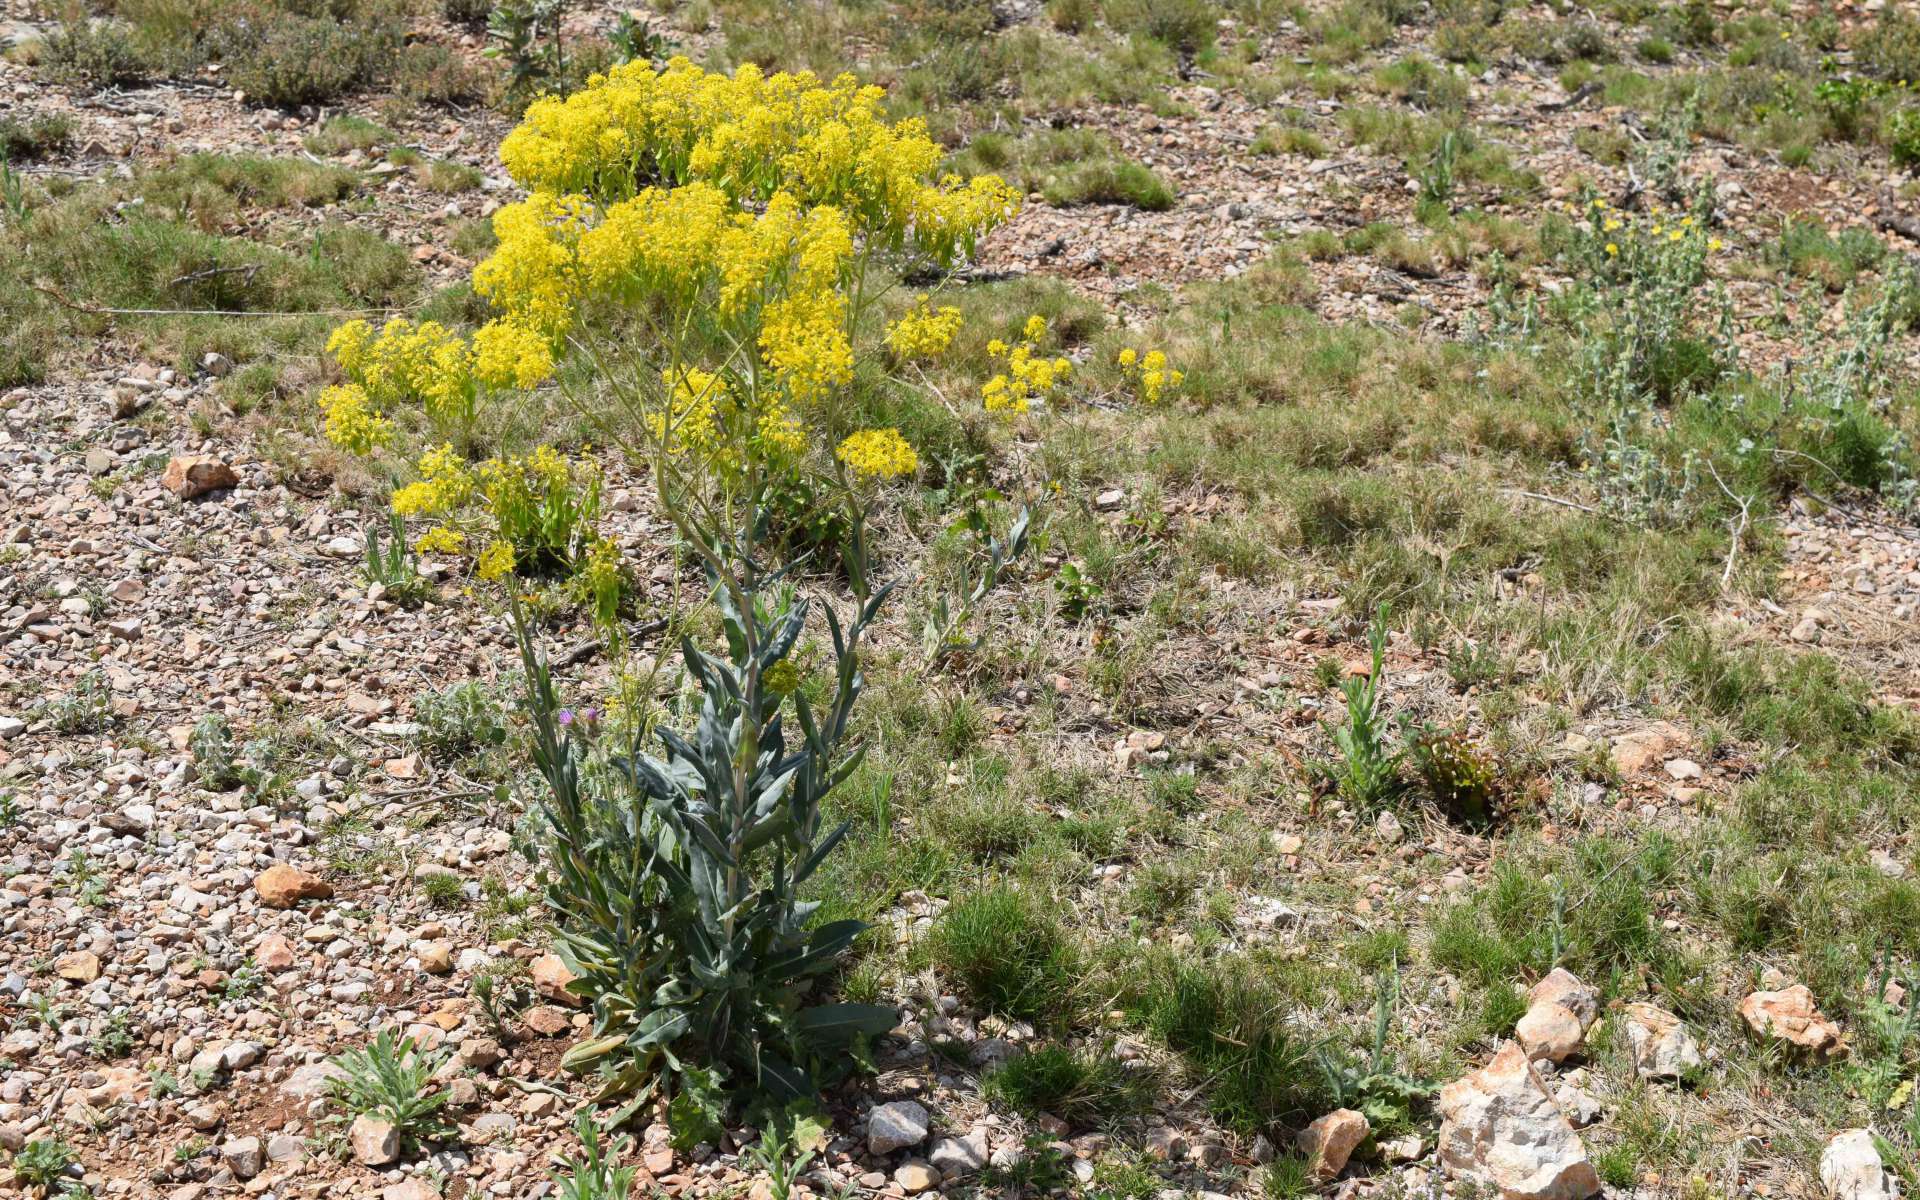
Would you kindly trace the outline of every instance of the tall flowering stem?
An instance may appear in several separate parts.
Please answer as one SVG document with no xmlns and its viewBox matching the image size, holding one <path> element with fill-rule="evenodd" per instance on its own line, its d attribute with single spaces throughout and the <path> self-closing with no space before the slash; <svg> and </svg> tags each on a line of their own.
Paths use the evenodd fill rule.
<svg viewBox="0 0 1920 1200">
<path fill-rule="evenodd" d="M 635 743 L 597 778 L 576 723 L 562 724 L 552 683 L 521 626 L 552 849 L 547 896 L 580 991 L 594 999 L 596 1035 L 568 1057 L 572 1066 L 603 1071 L 608 1094 L 669 1098 L 672 1114 L 711 1117 L 748 1094 L 783 1101 L 807 1095 L 895 1019 L 891 1010 L 811 1001 L 807 987 L 845 951 L 863 926 L 850 920 L 814 926 L 799 892 L 847 830 L 822 831 L 823 801 L 861 761 L 850 720 L 863 686 L 860 644 L 894 586 L 873 583 L 867 520 L 890 484 L 914 476 L 920 457 L 897 429 L 854 429 L 847 396 L 861 356 L 880 352 L 915 362 L 944 352 L 960 326 L 960 313 L 919 302 L 867 346 L 884 278 L 951 268 L 1015 208 L 1017 195 L 999 178 L 933 178 L 941 152 L 917 120 L 885 121 L 879 89 L 804 74 L 708 73 L 679 58 L 662 69 L 627 63 L 568 97 L 537 100 L 502 145 L 502 161 L 530 196 L 496 214 L 497 247 L 472 280 L 498 314 L 465 352 L 466 380 L 445 402 L 541 384 L 572 354 L 592 363 L 592 393 L 568 392 L 610 443 L 647 467 L 662 512 L 707 575 L 724 632 L 724 654 L 685 641 L 681 657 L 703 700 L 693 729 L 663 732 L 657 753 Z M 830 704 L 815 712 L 793 657 L 812 615 L 768 531 L 773 492 L 799 478 L 843 506 L 850 616 L 819 604 L 832 649 Z M 366 443 L 384 436 L 380 397 L 404 394 L 400 385 L 339 399 L 339 427 Z M 406 342 L 455 360 L 437 328 Z M 370 338 L 356 331 L 344 347 L 371 362 Z"/>
</svg>

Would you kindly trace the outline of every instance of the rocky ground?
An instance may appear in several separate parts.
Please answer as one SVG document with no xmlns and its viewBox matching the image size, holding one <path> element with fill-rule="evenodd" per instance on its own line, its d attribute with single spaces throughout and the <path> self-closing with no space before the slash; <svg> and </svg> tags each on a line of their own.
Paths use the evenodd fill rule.
<svg viewBox="0 0 1920 1200">
<path fill-rule="evenodd" d="M 587 1022 L 526 908 L 525 810 L 423 746 L 415 698 L 455 682 L 508 680 L 517 664 L 505 622 L 450 581 L 422 607 L 402 608 L 358 575 L 371 506 L 288 470 L 242 421 L 224 420 L 216 386 L 234 365 L 214 355 L 193 372 L 157 365 L 117 331 L 79 348 L 53 379 L 0 396 L 0 858 L 0 1024 L 0 1143 L 11 1151 L 56 1132 L 79 1153 L 72 1176 L 108 1196 L 383 1194 L 386 1200 L 543 1196 L 584 1092 L 558 1060 Z M 1170 113 L 1108 107 L 1075 113 L 1176 185 L 1171 211 L 1030 206 L 982 252 L 982 270 L 1057 276 L 1126 313 L 1142 286 L 1234 277 L 1265 257 L 1277 237 L 1409 218 L 1412 202 L 1401 160 L 1342 145 L 1328 158 L 1243 153 L 1282 106 L 1330 129 L 1341 104 L 1299 92 L 1273 102 L 1197 81 L 1169 92 Z M 1142 1148 L 1170 1191 L 1241 1194 L 1281 1146 L 1227 1136 L 1188 1107 L 1113 1132 L 1011 1117 L 980 1100 L 978 1070 L 1021 1050 L 1033 1030 L 982 1016 L 928 979 L 906 994 L 878 1076 L 831 1098 L 839 1122 L 804 1184 L 815 1195 L 962 1193 L 990 1170 L 996 1195 L 1049 1145 L 1081 1185 L 1117 1141 Z M 1312 1123 L 1299 1146 L 1335 1193 L 1428 1193 L 1446 1177 L 1481 1178 L 1514 1198 L 1587 1195 L 1601 1186 L 1578 1133 L 1624 1102 L 1580 1064 L 1597 1024 L 1628 1040 L 1638 1080 L 1671 1089 L 1704 1061 L 1695 1032 L 1655 1003 L 1602 1008 L 1588 984 L 1559 971 L 1533 987 L 1513 1041 L 1439 1093 L 1437 1139 L 1398 1138 L 1367 1172 L 1341 1172 L 1368 1132 L 1364 1116 L 1343 1108 Z M 1920 532 L 1886 512 L 1799 502 L 1782 513 L 1784 601 L 1728 600 L 1721 617 L 1787 647 L 1818 646 L 1858 665 L 1891 703 L 1920 701 L 1920 660 L 1911 636 L 1920 584 Z M 112 176 L 197 151 L 291 155 L 328 114 L 247 108 L 220 87 L 163 85 L 89 94 L 0 61 L 0 93 L 77 120 L 71 154 L 29 168 L 37 178 Z M 1236 628 L 1180 649 L 1191 740 L 1222 733 L 1301 754 L 1318 736 L 1320 712 L 1266 702 L 1328 655 L 1354 663 L 1363 651 L 1323 607 L 1247 598 Z M 1295 829 L 1276 800 L 1273 851 L 1304 879 L 1330 871 L 1358 881 L 1361 907 L 1427 904 L 1484 879 L 1494 848 L 1485 836 L 1385 817 L 1368 829 Z M 409 146 L 483 172 L 479 189 L 450 197 L 352 151 L 376 201 L 349 215 L 406 246 L 430 283 L 462 279 L 472 263 L 447 245 L 457 222 L 484 217 L 511 193 L 492 156 L 504 118 L 424 112 L 402 130 Z M 1601 713 L 1568 736 L 1565 752 L 1609 754 L 1622 781 L 1589 798 L 1597 818 L 1684 828 L 1748 772 L 1742 753 L 1705 754 L 1697 732 L 1632 713 Z M 389 1026 L 440 1053 L 457 1137 L 405 1156 L 380 1129 L 330 1120 L 328 1060 Z M 1872 170 L 1814 179 L 1733 147 L 1702 147 L 1691 166 L 1714 181 L 1733 239 L 1758 245 L 1787 213 L 1871 220 L 1891 181 Z M 1313 264 L 1317 311 L 1328 320 L 1386 322 L 1411 300 L 1426 332 L 1448 337 L 1487 300 L 1486 282 L 1465 267 L 1417 275 L 1353 256 Z M 1564 200 L 1575 130 L 1619 126 L 1626 112 L 1573 103 L 1550 75 L 1515 66 L 1473 84 L 1474 111 Z M 640 1183 L 677 1195 L 764 1194 L 766 1183 L 740 1154 L 751 1132 L 677 1154 L 661 1124 L 640 1123 Z M 1892 1193 L 1871 1140 L 1842 1132 L 1812 1170 L 1763 1165 L 1727 1188 L 1800 1194 L 1817 1178 L 1838 1195 L 1869 1200 Z M 1770 978 L 1738 1002 L 1746 1026 L 1816 1057 L 1836 1053 L 1845 1035 L 1791 979 Z M 1164 756 L 1184 735 L 1131 729 L 1086 701 L 1059 753 L 1123 774 Z M 212 787 L 193 768 L 192 729 L 211 712 L 272 747 L 278 779 Z M 661 596 L 675 580 L 636 480 L 617 479 L 611 531 Z M 1293 941 L 1371 911 L 1300 913 L 1249 898 L 1238 936 Z M 1437 657 L 1396 641 L 1394 686 L 1414 691 L 1440 684 Z M 526 1006 L 498 1021 L 475 996 L 481 977 L 531 989 Z M 911 939 L 944 900 L 908 893 L 888 923 Z M 588 647 L 568 668 L 582 690 L 605 685 L 607 666 Z M 1306 51 L 1303 31 L 1286 21 L 1271 36 L 1279 58 Z M 1008 729 L 1020 726 L 1021 697 L 996 697 Z M 964 1042 L 964 1063 L 931 1052 L 930 1042 Z M 1152 1047 L 1121 1041 L 1121 1057 L 1151 1058 Z"/>
</svg>

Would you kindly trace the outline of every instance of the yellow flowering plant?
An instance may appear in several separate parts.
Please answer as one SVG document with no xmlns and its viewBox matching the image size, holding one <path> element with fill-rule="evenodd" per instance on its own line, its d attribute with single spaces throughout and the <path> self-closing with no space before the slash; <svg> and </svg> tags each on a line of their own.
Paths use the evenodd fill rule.
<svg viewBox="0 0 1920 1200">
<path fill-rule="evenodd" d="M 1065 384 L 1072 371 L 1072 362 L 1064 357 L 1048 357 L 1040 348 L 1051 332 L 1045 318 L 1035 313 L 1025 322 L 1019 342 L 1010 344 L 998 338 L 988 342 L 988 354 L 1004 368 L 982 386 L 982 399 L 986 411 L 1010 417 L 1028 412 L 1035 402 L 1044 404 L 1052 399 L 1057 388 Z"/>
<path fill-rule="evenodd" d="M 1186 379 L 1184 372 L 1170 366 L 1166 353 L 1156 349 L 1143 353 L 1132 347 L 1122 348 L 1115 359 L 1123 379 L 1138 401 L 1151 405 L 1175 398 L 1179 393 Z"/>
<path fill-rule="evenodd" d="M 898 428 L 859 428 L 848 396 L 865 357 L 917 364 L 947 352 L 963 325 L 960 312 L 920 299 L 888 326 L 873 318 L 897 280 L 950 270 L 1017 207 L 1018 193 L 997 177 L 935 177 L 943 151 L 918 120 L 887 121 L 879 89 L 805 73 L 709 72 L 678 58 L 659 69 L 638 60 L 593 77 L 575 94 L 537 99 L 500 147 L 503 164 L 528 196 L 495 214 L 496 249 L 472 273 L 494 319 L 466 339 L 429 322 L 343 327 L 331 348 L 357 398 L 336 398 L 341 436 L 366 453 L 388 443 L 401 405 L 456 425 L 535 388 L 565 397 L 648 477 L 662 513 L 708 577 L 725 638 L 715 653 L 687 640 L 681 657 L 702 698 L 696 727 L 646 749 L 637 730 L 612 769 L 585 722 L 567 720 L 524 622 L 520 624 L 551 855 L 547 898 L 576 990 L 593 1000 L 594 1032 L 566 1056 L 569 1068 L 601 1072 L 605 1095 L 667 1100 L 676 1121 L 710 1120 L 750 1095 L 781 1103 L 812 1096 L 898 1018 L 889 1008 L 816 1001 L 812 985 L 852 944 L 859 922 L 811 923 L 803 889 L 846 830 L 824 827 L 823 802 L 861 758 L 849 722 L 862 688 L 861 645 L 894 585 L 874 583 L 866 530 L 870 512 L 920 469 L 920 455 Z M 598 472 L 549 448 L 472 463 L 458 453 L 472 443 L 445 435 L 393 498 L 394 511 L 438 521 L 419 544 L 473 554 L 481 577 L 511 580 L 564 561 L 574 596 L 602 612 L 617 610 L 619 551 L 597 535 Z M 769 519 L 796 481 L 843 516 L 832 523 L 852 602 L 847 616 L 802 597 Z M 1031 402 L 1066 379 L 1067 361 L 1039 356 L 1044 320 L 1001 367 Z M 817 614 L 833 653 L 824 693 L 798 686 L 792 657 Z M 549 388 L 562 358 L 575 359 L 591 386 Z M 1024 512 L 1015 538 L 997 547 L 994 575 L 1026 535 Z"/>
<path fill-rule="evenodd" d="M 1654 403 L 1670 403 L 1686 388 L 1702 385 L 1723 369 L 1729 350 L 1725 323 L 1730 310 L 1722 289 L 1703 296 L 1710 284 L 1708 262 L 1720 245 L 1709 229 L 1713 203 L 1705 193 L 1691 211 L 1662 209 L 1657 204 L 1645 212 L 1625 212 L 1599 197 L 1588 197 L 1576 207 L 1566 257 L 1587 285 L 1573 291 L 1566 302 L 1569 315 L 1590 334 L 1581 340 L 1581 351 L 1595 404 L 1624 415 Z"/>
</svg>

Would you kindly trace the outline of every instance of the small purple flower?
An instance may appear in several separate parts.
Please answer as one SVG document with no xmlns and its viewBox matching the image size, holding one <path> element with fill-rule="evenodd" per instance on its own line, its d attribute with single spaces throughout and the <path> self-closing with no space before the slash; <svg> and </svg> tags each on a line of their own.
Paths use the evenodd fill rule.
<svg viewBox="0 0 1920 1200">
<path fill-rule="evenodd" d="M 601 711 L 598 707 L 589 706 L 578 710 L 570 709 L 562 709 L 556 714 L 557 724 L 567 729 L 589 734 L 595 732 L 602 715 Z"/>
<path fill-rule="evenodd" d="M 576 719 L 573 709 L 561 709 L 557 715 L 558 723 L 563 727 L 571 727 Z"/>
</svg>

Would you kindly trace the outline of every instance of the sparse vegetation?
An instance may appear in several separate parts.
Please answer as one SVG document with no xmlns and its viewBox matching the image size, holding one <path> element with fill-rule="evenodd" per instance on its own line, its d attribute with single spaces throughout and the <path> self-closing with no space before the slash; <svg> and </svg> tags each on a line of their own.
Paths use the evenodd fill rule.
<svg viewBox="0 0 1920 1200">
<path fill-rule="evenodd" d="M 902 1162 L 852 1161 L 886 1103 L 924 1104 L 932 1143 L 986 1138 L 987 1161 L 942 1189 L 1150 1200 L 1174 1188 L 1285 1197 L 1395 1191 L 1403 1154 L 1430 1170 L 1438 1093 L 1528 1027 L 1535 984 L 1564 969 L 1598 992 L 1575 1056 L 1600 1115 L 1578 1133 L 1597 1176 L 1615 1191 L 1812 1193 L 1825 1139 L 1861 1127 L 1902 1185 L 1920 1178 L 1920 887 L 1914 881 L 1920 678 L 1904 645 L 1920 561 L 1919 283 L 1920 21 L 1899 5 L 1806 13 L 1688 0 L 1564 10 L 1480 0 L 1057 0 L 1016 6 L 973 0 L 673 0 L 619 14 L 554 1 L 105 0 L 8 24 L 0 137 L 0 382 L 12 512 L 0 532 L 0 806 L 20 989 L 4 1068 L 62 1103 L 61 1139 L 36 1129 L 8 1164 L 23 1188 L 51 1195 L 140 1174 L 165 1191 L 242 1173 L 252 1118 L 187 1129 L 188 1115 L 332 1053 L 334 1110 L 301 1169 L 332 1185 L 351 1170 L 339 1126 L 367 1113 L 399 1127 L 411 1177 L 441 1187 L 458 1127 L 477 1127 L 516 1190 L 553 1162 L 562 1200 L 632 1200 L 669 1144 L 775 1198 Z M 1850 1048 L 1830 1061 L 1751 1034 L 1741 1000 L 1799 982 Z M 1672 1078 L 1643 1078 L 1625 1022 L 1640 1003 L 1683 1021 L 1704 1053 Z M 1341 1106 L 1370 1123 L 1339 1184 L 1289 1148 L 1306 1123 Z M 240 481 L 197 496 L 175 458 L 219 459 Z M 585 1106 L 565 1147 L 544 1118 L 548 1103 Z M 268 864 L 315 876 L 271 900 Z"/>
</svg>

